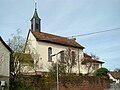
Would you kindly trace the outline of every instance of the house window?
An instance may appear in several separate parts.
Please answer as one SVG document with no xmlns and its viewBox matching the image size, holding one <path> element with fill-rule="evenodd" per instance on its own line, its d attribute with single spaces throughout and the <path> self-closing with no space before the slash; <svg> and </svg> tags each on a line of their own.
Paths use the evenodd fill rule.
<svg viewBox="0 0 120 90">
<path fill-rule="evenodd" d="M 99 68 L 99 64 L 93 64 L 93 69 L 98 69 Z"/>
<path fill-rule="evenodd" d="M 64 52 L 65 51 L 61 52 L 61 62 L 64 62 Z"/>
<path fill-rule="evenodd" d="M 52 57 L 51 56 L 52 52 L 52 48 L 50 46 L 48 49 L 48 61 L 52 61 Z"/>
<path fill-rule="evenodd" d="M 72 51 L 72 63 L 75 63 L 75 53 L 76 52 Z"/>
</svg>

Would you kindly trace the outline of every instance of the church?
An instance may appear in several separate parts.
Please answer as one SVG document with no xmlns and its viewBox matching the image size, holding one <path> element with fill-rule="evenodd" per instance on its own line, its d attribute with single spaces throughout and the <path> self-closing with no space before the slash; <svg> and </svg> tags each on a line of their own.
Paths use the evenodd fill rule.
<svg viewBox="0 0 120 90">
<path fill-rule="evenodd" d="M 22 72 L 32 74 L 34 74 L 34 70 L 38 73 L 36 74 L 40 74 L 49 72 L 49 68 L 51 67 L 52 63 L 56 63 L 57 59 L 59 61 L 68 62 L 66 63 L 71 63 L 75 62 L 74 67 L 72 67 L 72 73 L 76 73 L 77 74 L 81 73 L 86 74 L 88 70 L 85 68 L 88 68 L 84 66 L 87 66 L 82 63 L 84 61 L 83 58 L 84 58 L 86 54 L 83 52 L 84 46 L 83 46 L 75 40 L 77 39 L 71 39 L 64 37 L 47 33 L 46 32 L 42 32 L 41 27 L 41 20 L 38 15 L 37 10 L 37 8 L 36 7 L 33 16 L 31 20 L 31 27 L 28 33 L 26 41 L 25 48 L 24 50 L 25 54 L 30 54 L 32 56 L 33 60 L 33 64 L 37 65 L 35 66 L 33 71 L 32 68 L 31 70 L 28 64 L 28 66 L 25 64 L 23 69 Z M 94 68 L 93 72 L 94 71 L 97 69 L 102 67 L 103 62 L 99 61 L 96 61 L 96 63 L 93 59 L 93 66 L 96 66 L 97 64 L 97 68 Z M 89 62 L 90 61 L 86 62 L 89 63 Z M 90 60 L 92 60 L 91 58 Z"/>
</svg>

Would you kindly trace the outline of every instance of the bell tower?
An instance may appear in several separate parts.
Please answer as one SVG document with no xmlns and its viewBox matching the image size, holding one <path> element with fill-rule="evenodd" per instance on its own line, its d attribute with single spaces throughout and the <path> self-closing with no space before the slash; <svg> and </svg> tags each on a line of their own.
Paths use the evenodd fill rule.
<svg viewBox="0 0 120 90">
<path fill-rule="evenodd" d="M 31 20 L 31 31 L 36 32 L 41 32 L 41 20 L 38 15 L 37 12 L 37 2 L 35 0 L 35 10 L 33 16 Z"/>
</svg>

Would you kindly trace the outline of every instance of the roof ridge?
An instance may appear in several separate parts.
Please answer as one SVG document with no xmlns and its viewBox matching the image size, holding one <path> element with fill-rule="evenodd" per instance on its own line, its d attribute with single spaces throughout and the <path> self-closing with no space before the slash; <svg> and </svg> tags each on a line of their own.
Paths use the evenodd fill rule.
<svg viewBox="0 0 120 90">
<path fill-rule="evenodd" d="M 68 38 L 61 36 L 48 33 L 44 32 L 35 32 L 31 31 L 32 33 L 35 37 L 37 41 L 40 41 L 52 43 L 61 45 L 70 46 L 83 49 L 85 48 L 77 42 L 78 41 L 68 39 Z"/>
</svg>

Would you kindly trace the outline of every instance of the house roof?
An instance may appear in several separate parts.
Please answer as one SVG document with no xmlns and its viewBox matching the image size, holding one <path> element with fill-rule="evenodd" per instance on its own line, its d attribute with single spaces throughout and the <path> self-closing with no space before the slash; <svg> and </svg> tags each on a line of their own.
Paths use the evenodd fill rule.
<svg viewBox="0 0 120 90">
<path fill-rule="evenodd" d="M 108 72 L 116 79 L 120 79 L 120 72 L 115 71 L 113 72 Z"/>
<path fill-rule="evenodd" d="M 11 48 L 5 43 L 1 36 L 0 35 L 0 40 L 5 47 L 12 53 L 13 52 Z"/>
<path fill-rule="evenodd" d="M 94 59 L 91 59 L 93 58 L 89 55 L 85 53 L 84 54 L 84 61 L 83 59 L 82 64 L 91 63 L 99 63 L 103 64 L 104 62 Z"/>
<path fill-rule="evenodd" d="M 78 43 L 74 40 L 73 40 L 63 37 L 55 35 L 42 32 L 33 32 L 31 31 L 35 37 L 37 41 L 41 41 L 51 43 L 62 45 L 67 46 L 71 46 L 72 47 L 84 49 L 84 47 Z"/>
<path fill-rule="evenodd" d="M 84 57 L 87 58 L 93 58 L 91 56 L 86 53 L 84 53 Z"/>
<path fill-rule="evenodd" d="M 34 61 L 31 55 L 27 53 L 15 53 L 15 57 L 18 58 L 16 59 L 22 63 L 33 63 Z"/>
</svg>

